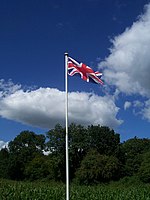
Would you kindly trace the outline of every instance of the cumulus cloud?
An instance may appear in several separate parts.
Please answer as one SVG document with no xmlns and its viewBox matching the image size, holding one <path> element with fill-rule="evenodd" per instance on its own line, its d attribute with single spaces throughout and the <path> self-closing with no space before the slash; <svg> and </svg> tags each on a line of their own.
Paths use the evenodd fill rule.
<svg viewBox="0 0 150 200">
<path fill-rule="evenodd" d="M 150 3 L 144 6 L 144 13 L 139 16 L 136 21 L 121 34 L 115 37 L 111 40 L 112 46 L 110 49 L 110 54 L 104 61 L 100 62 L 98 67 L 103 68 L 103 72 L 105 81 L 109 86 L 112 92 L 112 88 L 118 91 L 118 93 L 123 93 L 127 95 L 134 95 L 134 99 L 132 103 L 133 113 L 137 115 L 141 115 L 143 119 L 147 119 L 150 123 L 150 99 L 149 101 L 150 95 L 150 58 L 149 54 L 150 50 Z M 130 103 L 125 101 L 124 108 L 125 110 L 132 105 Z M 140 102 L 138 99 L 140 96 Z"/>
<path fill-rule="evenodd" d="M 133 94 L 138 94 L 143 96 L 150 97 L 150 58 L 149 54 L 150 50 L 150 4 L 145 6 L 145 13 L 139 16 L 138 21 L 134 22 L 132 26 L 128 28 L 121 34 L 115 37 L 112 41 L 112 46 L 110 49 L 110 54 L 104 61 L 100 63 L 100 67 L 105 67 L 103 74 L 106 82 L 117 87 L 121 92 L 132 95 Z"/>
<path fill-rule="evenodd" d="M 34 126 L 46 128 L 50 128 L 55 127 L 56 123 L 65 124 L 65 92 L 57 89 L 51 88 L 40 88 L 33 90 L 29 90 L 25 91 L 20 88 L 14 92 L 8 94 L 5 96 L 1 95 L 0 102 L 0 116 L 4 118 L 14 120 L 22 123 L 27 124 Z M 78 92 L 72 92 L 68 94 L 69 104 L 69 113 L 68 111 L 69 118 L 69 122 L 79 123 L 85 125 L 95 124 L 106 125 L 115 128 L 123 122 L 119 119 L 117 119 L 117 115 L 119 108 L 115 104 L 114 99 L 109 96 L 98 96 L 92 93 Z M 1 93 L 5 92 L 5 90 Z"/>
<path fill-rule="evenodd" d="M 150 100 L 146 100 L 148 101 L 145 101 L 145 105 L 141 112 L 141 114 L 142 114 L 144 119 L 147 119 L 150 123 Z"/>
<path fill-rule="evenodd" d="M 0 79 L 0 98 L 5 97 L 8 95 L 12 94 L 13 93 L 21 88 L 21 85 L 19 84 L 14 84 L 11 79 L 6 82 L 4 79 Z"/>
<path fill-rule="evenodd" d="M 128 101 L 127 100 L 124 104 L 124 110 L 127 110 L 130 106 L 131 108 L 132 103 Z"/>
<path fill-rule="evenodd" d="M 138 100 L 137 100 L 133 102 L 133 106 L 137 108 L 140 108 L 144 106 L 144 103 Z"/>
</svg>

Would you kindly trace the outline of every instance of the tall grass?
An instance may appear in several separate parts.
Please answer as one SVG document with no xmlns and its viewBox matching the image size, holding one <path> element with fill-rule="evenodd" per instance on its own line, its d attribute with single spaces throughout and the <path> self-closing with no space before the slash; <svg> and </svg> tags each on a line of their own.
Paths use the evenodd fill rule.
<svg viewBox="0 0 150 200">
<path fill-rule="evenodd" d="M 3 180 L 0 180 L 0 200 L 65 200 L 65 185 L 61 184 L 43 183 L 35 183 L 19 182 Z M 149 185 L 137 186 L 133 186 L 127 187 L 110 185 L 104 186 L 105 185 L 100 185 L 98 186 L 71 186 L 70 191 L 70 200 L 150 200 L 150 189 Z"/>
</svg>

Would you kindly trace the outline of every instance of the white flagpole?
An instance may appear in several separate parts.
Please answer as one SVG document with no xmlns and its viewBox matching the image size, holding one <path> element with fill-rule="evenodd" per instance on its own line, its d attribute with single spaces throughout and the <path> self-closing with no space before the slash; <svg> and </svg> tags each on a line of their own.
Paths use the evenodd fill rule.
<svg viewBox="0 0 150 200">
<path fill-rule="evenodd" d="M 66 111 L 66 200 L 69 200 L 69 160 L 68 145 L 68 53 L 65 53 L 65 83 L 66 99 L 65 105 L 66 109 L 65 109 Z"/>
</svg>

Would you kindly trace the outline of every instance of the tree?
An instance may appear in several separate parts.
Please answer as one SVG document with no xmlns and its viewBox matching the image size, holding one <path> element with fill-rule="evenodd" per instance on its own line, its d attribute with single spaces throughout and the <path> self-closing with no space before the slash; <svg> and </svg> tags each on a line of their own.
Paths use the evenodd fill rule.
<svg viewBox="0 0 150 200">
<path fill-rule="evenodd" d="M 26 164 L 24 172 L 25 178 L 32 181 L 40 179 L 43 179 L 49 176 L 51 172 L 49 170 L 49 166 L 47 161 L 47 159 L 48 161 L 47 156 L 41 155 L 42 156 L 37 155 L 39 156 L 35 156 L 30 162 Z"/>
<path fill-rule="evenodd" d="M 26 149 L 27 151 L 27 148 L 30 153 L 31 154 L 36 152 L 38 153 L 42 153 L 43 149 L 44 151 L 45 145 L 45 139 L 46 139 L 44 135 L 40 134 L 38 135 L 33 132 L 29 131 L 24 131 L 20 133 L 13 141 L 9 142 L 8 146 L 10 153 L 15 153 L 19 154 L 19 152 Z"/>
<path fill-rule="evenodd" d="M 74 124 L 72 123 L 69 127 L 69 148 L 70 170 L 69 168 L 70 173 L 70 177 L 71 179 L 74 178 L 74 175 L 76 171 L 79 167 L 80 165 L 82 160 L 86 154 L 88 150 L 88 141 L 87 130 L 83 126 Z"/>
<path fill-rule="evenodd" d="M 146 138 L 141 139 L 136 137 L 133 138 L 126 141 L 122 144 L 122 148 L 124 151 L 127 159 L 130 158 L 132 159 L 133 158 L 137 155 L 140 154 L 144 154 L 142 153 L 146 152 L 150 150 L 150 139 L 146 139 Z"/>
<path fill-rule="evenodd" d="M 85 184 L 90 185 L 88 184 L 98 183 L 107 182 L 111 180 L 116 179 L 116 175 L 119 171 L 119 163 L 118 159 L 112 156 L 103 155 L 99 154 L 96 150 L 91 150 L 85 157 L 81 163 L 81 167 L 77 170 L 76 175 L 76 180 L 81 184 Z"/>
<path fill-rule="evenodd" d="M 11 179 L 20 180 L 24 179 L 25 178 L 24 175 L 25 165 L 29 162 L 37 155 L 42 155 L 45 147 L 45 136 L 43 135 L 37 135 L 33 132 L 27 131 L 23 131 L 12 141 L 8 144 L 9 152 L 9 156 L 8 173 Z"/>
<path fill-rule="evenodd" d="M 119 134 L 115 134 L 115 132 L 107 127 L 94 126 L 90 126 L 86 128 L 80 125 L 78 125 L 71 123 L 68 128 L 69 136 L 69 163 L 70 179 L 73 179 L 75 175 L 76 170 L 80 167 L 82 161 L 86 155 L 89 150 L 93 149 L 97 150 L 100 154 L 111 155 L 113 151 L 113 156 L 117 155 L 120 143 L 120 139 Z M 57 124 L 54 129 L 48 131 L 47 136 L 49 140 L 47 143 L 48 148 L 51 152 L 54 155 L 58 157 L 59 163 L 60 165 L 60 163 L 64 163 L 65 157 L 65 130 L 61 125 Z M 65 174 L 65 169 L 62 164 L 59 166 L 61 166 L 62 174 Z M 64 179 L 63 176 L 62 179 Z"/>
<path fill-rule="evenodd" d="M 150 139 L 144 139 L 146 138 L 140 139 L 136 137 L 135 137 L 133 138 L 128 140 L 121 145 L 122 151 L 124 152 L 125 158 L 125 170 L 124 170 L 126 174 L 125 175 L 131 176 L 136 173 L 137 173 L 140 167 L 142 160 L 142 154 L 150 150 Z"/>
<path fill-rule="evenodd" d="M 143 155 L 143 160 L 139 169 L 138 174 L 139 178 L 145 183 L 150 183 L 150 151 L 144 154 Z"/>
<path fill-rule="evenodd" d="M 71 124 L 68 128 L 69 132 L 69 155 L 70 179 L 72 179 L 76 170 L 79 166 L 84 155 L 85 148 L 87 148 L 86 139 L 85 141 L 86 136 L 84 127 L 83 127 L 80 125 Z M 49 140 L 47 143 L 48 148 L 53 156 L 54 157 L 55 155 L 55 165 L 58 170 L 59 177 L 55 172 L 55 177 L 56 179 L 60 179 L 63 181 L 65 181 L 65 130 L 61 125 L 57 124 L 53 130 L 48 131 L 47 136 Z"/>
<path fill-rule="evenodd" d="M 48 167 L 50 174 L 48 177 L 48 179 L 52 179 L 56 181 L 58 181 L 65 182 L 66 178 L 65 162 L 64 155 L 63 156 L 60 154 L 61 155 L 57 154 L 58 155 L 54 154 L 50 154 L 48 157 L 48 162 L 47 160 L 49 167 Z"/>
<path fill-rule="evenodd" d="M 3 148 L 5 149 L 1 149 L 0 152 L 0 178 L 9 178 L 8 175 L 8 167 L 9 153 L 7 148 Z"/>
<path fill-rule="evenodd" d="M 50 159 L 52 159 L 53 163 L 54 164 L 50 166 L 53 168 L 54 178 L 55 180 L 60 181 L 65 181 L 65 129 L 59 124 L 57 124 L 54 129 L 48 131 L 47 133 L 47 137 L 49 140 L 46 145 L 47 145 L 48 150 L 51 152 L 49 156 Z M 52 167 L 55 166 L 55 169 Z"/>
<path fill-rule="evenodd" d="M 115 133 L 114 130 L 110 129 L 109 127 L 101 126 L 94 126 L 92 125 L 88 127 L 89 146 L 89 150 L 90 148 L 95 149 L 101 154 L 110 155 L 114 155 L 115 157 L 117 153 L 118 155 L 118 151 L 120 143 L 120 135 Z"/>
<path fill-rule="evenodd" d="M 49 151 L 51 151 L 51 153 L 58 154 L 63 154 L 64 156 L 65 150 L 65 129 L 59 124 L 57 124 L 54 129 L 49 130 L 47 133 L 47 137 L 49 140 L 46 145 L 47 145 Z"/>
</svg>

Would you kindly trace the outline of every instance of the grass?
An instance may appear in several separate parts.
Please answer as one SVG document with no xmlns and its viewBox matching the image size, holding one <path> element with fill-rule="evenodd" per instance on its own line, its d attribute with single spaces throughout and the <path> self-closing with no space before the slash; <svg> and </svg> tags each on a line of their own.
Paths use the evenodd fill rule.
<svg viewBox="0 0 150 200">
<path fill-rule="evenodd" d="M 116 184 L 112 184 L 108 185 L 88 186 L 80 186 L 72 185 L 70 188 L 70 200 L 150 200 L 150 186 L 148 185 L 133 186 L 133 185 L 126 187 L 122 185 Z M 65 185 L 62 184 L 38 182 L 37 183 L 21 182 L 12 181 L 4 180 L 0 180 L 0 200 L 65 200 Z"/>
</svg>

